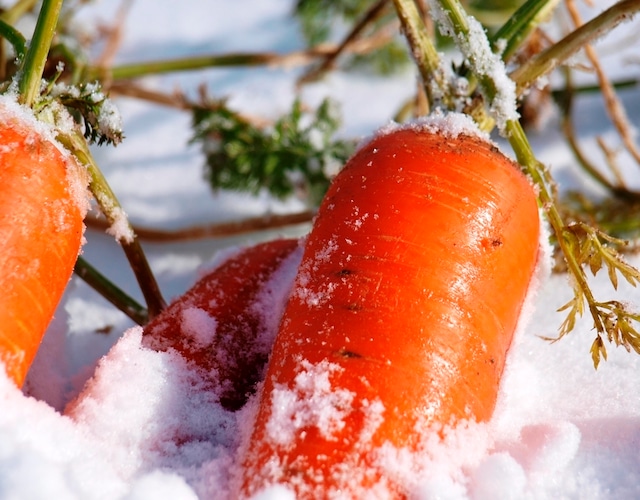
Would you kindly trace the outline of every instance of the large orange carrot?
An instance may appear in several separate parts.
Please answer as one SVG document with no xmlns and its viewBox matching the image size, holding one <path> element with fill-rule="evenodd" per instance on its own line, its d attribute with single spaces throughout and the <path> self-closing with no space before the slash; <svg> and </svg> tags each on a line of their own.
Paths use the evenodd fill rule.
<svg viewBox="0 0 640 500">
<path fill-rule="evenodd" d="M 214 390 L 219 394 L 221 405 L 230 410 L 237 410 L 244 404 L 258 381 L 263 375 L 266 362 L 278 324 L 286 296 L 287 285 L 291 283 L 300 257 L 298 239 L 278 239 L 243 249 L 223 262 L 204 276 L 191 288 L 148 324 L 144 329 L 144 341 L 146 345 L 157 350 L 175 349 L 187 359 L 208 373 Z M 271 283 L 280 269 L 283 275 L 277 283 Z"/>
<path fill-rule="evenodd" d="M 243 460 L 242 493 L 249 496 L 273 484 L 285 484 L 300 498 L 359 498 L 362 488 L 388 488 L 393 494 L 402 495 L 402 485 L 395 484 L 378 466 L 376 450 L 384 445 L 416 451 L 422 430 L 435 429 L 464 419 L 487 421 L 493 412 L 505 358 L 537 260 L 539 241 L 539 214 L 533 189 L 518 167 L 489 143 L 463 127 L 459 132 L 444 119 L 447 128 L 432 122 L 385 131 L 360 148 L 336 178 L 322 204 L 308 240 L 269 363 L 255 423 Z"/>
<path fill-rule="evenodd" d="M 36 125 L 21 117 L 16 104 L 0 103 L 0 230 L 0 358 L 10 378 L 21 386 L 71 275 L 82 242 L 84 207 L 87 201 L 86 176 L 83 170 L 38 131 Z"/>
</svg>

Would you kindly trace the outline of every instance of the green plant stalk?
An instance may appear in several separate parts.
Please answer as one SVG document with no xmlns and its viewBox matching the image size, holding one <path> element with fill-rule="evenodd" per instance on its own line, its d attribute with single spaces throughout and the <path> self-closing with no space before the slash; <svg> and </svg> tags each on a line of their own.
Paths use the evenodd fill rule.
<svg viewBox="0 0 640 500">
<path fill-rule="evenodd" d="M 109 79 L 114 80 L 132 79 L 152 74 L 157 74 L 198 70 L 218 67 L 257 66 L 268 64 L 274 61 L 279 55 L 272 53 L 239 53 L 237 54 L 209 55 L 183 58 L 126 64 L 109 68 L 91 67 L 87 68 L 85 78 L 88 81 Z"/>
<path fill-rule="evenodd" d="M 82 257 L 80 256 L 77 260 L 74 269 L 75 274 L 83 280 L 137 324 L 143 326 L 147 323 L 149 319 L 147 310 L 108 279 Z"/>
<path fill-rule="evenodd" d="M 534 56 L 513 71 L 510 76 L 516 83 L 518 96 L 520 95 L 540 77 L 549 73 L 559 65 L 573 55 L 585 45 L 600 37 L 640 10 L 640 0 L 622 0 L 581 26 L 547 49 Z"/>
<path fill-rule="evenodd" d="M 559 2 L 559 0 L 527 0 L 509 19 L 491 38 L 492 45 L 495 49 L 499 41 L 503 40 L 506 42 L 501 54 L 502 60 L 507 60 L 511 57 L 533 30 L 541 21 L 549 15 Z"/>
<path fill-rule="evenodd" d="M 35 99 L 39 94 L 44 67 L 46 63 L 48 54 L 55 32 L 60 11 L 62 4 L 62 0 L 43 0 L 34 32 L 25 56 L 18 83 L 19 97 L 19 101 L 25 105 L 31 107 Z"/>
<path fill-rule="evenodd" d="M 494 35 L 489 41 L 492 51 L 500 54 L 502 61 L 507 61 L 522 44 L 533 30 L 556 5 L 559 0 L 529 0 L 520 7 Z M 487 113 L 480 100 L 475 100 L 465 110 L 476 122 L 482 130 L 489 131 L 495 126 L 495 121 Z M 456 4 L 447 4 L 454 22 L 459 24 L 458 28 L 466 32 L 469 28 L 466 19 L 467 15 L 465 11 L 457 12 Z M 462 67 L 460 75 L 467 78 L 470 95 L 474 93 L 478 83 L 476 74 L 472 72 L 470 68 Z M 491 83 L 485 80 L 484 85 Z"/>
<path fill-rule="evenodd" d="M 572 80 L 570 68 L 564 68 L 565 82 L 565 87 L 562 92 L 556 99 L 561 110 L 561 121 L 560 126 L 571 149 L 578 162 L 585 172 L 595 181 L 615 196 L 623 197 L 632 195 L 632 192 L 623 185 L 616 185 L 609 181 L 586 157 L 581 151 L 576 137 L 574 131 L 572 116 L 573 112 L 573 104 L 575 92 Z"/>
<path fill-rule="evenodd" d="M 20 61 L 22 60 L 26 51 L 26 41 L 22 34 L 10 25 L 1 19 L 0 20 L 0 36 L 8 41 L 13 47 L 16 54 L 16 59 Z"/>
<path fill-rule="evenodd" d="M 415 4 L 414 0 L 393 0 L 396 11 L 402 27 L 403 32 L 408 42 L 412 55 L 420 73 L 423 81 L 430 105 L 433 105 L 436 100 L 433 87 L 429 82 L 433 82 L 437 88 L 444 92 L 448 89 L 443 72 L 440 65 L 440 57 L 427 33 L 423 20 Z"/>
<path fill-rule="evenodd" d="M 111 225 L 125 223 L 128 234 L 119 236 L 118 241 L 121 245 L 139 285 L 146 302 L 150 320 L 156 316 L 166 307 L 166 303 L 162 296 L 159 287 L 140 244 L 117 199 L 92 156 L 85 139 L 79 132 L 75 131 L 71 133 L 60 133 L 57 138 L 60 143 L 77 158 L 79 162 L 86 167 L 90 178 L 89 187 L 101 210 Z"/>
</svg>

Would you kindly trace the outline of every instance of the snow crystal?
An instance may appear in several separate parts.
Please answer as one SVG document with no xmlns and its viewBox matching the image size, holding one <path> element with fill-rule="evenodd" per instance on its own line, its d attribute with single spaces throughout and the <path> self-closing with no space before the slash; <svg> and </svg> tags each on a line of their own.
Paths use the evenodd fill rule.
<svg viewBox="0 0 640 500">
<path fill-rule="evenodd" d="M 291 388 L 283 384 L 276 385 L 271 395 L 271 414 L 266 426 L 269 438 L 281 445 L 286 445 L 292 442 L 296 435 L 302 428 L 311 426 L 317 427 L 323 437 L 328 440 L 334 439 L 333 434 L 344 427 L 344 417 L 352 411 L 351 405 L 355 396 L 353 392 L 343 389 L 333 389 L 330 379 L 331 375 L 345 369 L 340 366 L 325 360 L 317 364 L 312 364 L 306 360 L 298 359 L 300 369 L 294 380 Z"/>
<path fill-rule="evenodd" d="M 187 307 L 181 311 L 182 321 L 182 332 L 188 335 L 190 339 L 194 342 L 194 347 L 202 349 L 211 344 L 212 339 L 215 335 L 217 323 L 216 318 L 211 316 L 204 310 L 197 307 Z"/>
<path fill-rule="evenodd" d="M 135 236 L 133 229 L 130 224 L 126 213 L 122 207 L 114 205 L 112 200 L 103 195 L 99 194 L 97 195 L 101 197 L 101 205 L 106 208 L 109 216 L 112 221 L 106 232 L 114 237 L 118 242 L 131 244 L 134 240 Z"/>
<path fill-rule="evenodd" d="M 300 300 L 310 307 L 316 307 L 327 301 L 335 289 L 336 284 L 331 282 L 316 285 L 315 289 L 310 286 L 314 281 L 312 277 L 317 269 L 318 264 L 326 263 L 330 261 L 333 255 L 338 248 L 338 244 L 335 238 L 331 238 L 326 244 L 326 246 L 318 250 L 311 261 L 306 263 L 299 269 L 294 286 L 293 293 Z"/>
<path fill-rule="evenodd" d="M 473 72 L 480 77 L 487 77 L 494 83 L 496 95 L 490 99 L 490 108 L 499 130 L 504 131 L 507 121 L 516 120 L 520 117 L 517 110 L 516 87 L 514 81 L 509 78 L 506 67 L 499 54 L 493 52 L 486 33 L 481 23 L 471 16 L 467 16 L 468 27 L 469 31 L 466 35 L 457 37 L 458 46 L 468 62 L 472 65 Z M 448 36 L 456 36 L 448 13 L 444 10 L 440 3 L 434 0 L 430 0 L 430 12 L 437 23 L 442 34 Z"/>
<path fill-rule="evenodd" d="M 470 116 L 459 112 L 444 111 L 438 108 L 430 114 L 405 123 L 399 123 L 392 121 L 376 130 L 375 133 L 363 139 L 356 148 L 361 149 L 378 137 L 389 134 L 399 130 L 414 130 L 419 133 L 424 132 L 432 134 L 436 134 L 451 138 L 455 138 L 461 135 L 466 135 L 479 138 L 484 141 L 492 143 L 488 134 L 480 129 Z M 376 149 L 372 150 L 375 154 Z"/>
</svg>

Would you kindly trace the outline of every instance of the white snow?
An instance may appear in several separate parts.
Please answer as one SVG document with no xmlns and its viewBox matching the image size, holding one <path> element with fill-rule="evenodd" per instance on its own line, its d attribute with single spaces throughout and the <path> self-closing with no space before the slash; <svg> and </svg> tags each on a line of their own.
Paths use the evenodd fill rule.
<svg viewBox="0 0 640 500">
<path fill-rule="evenodd" d="M 239 449 L 257 405 L 256 397 L 235 414 L 222 408 L 197 371 L 173 351 L 155 352 L 141 345 L 141 331 L 78 279 L 73 277 L 22 392 L 0 372 L 0 499 L 233 499 Z M 638 394 L 639 355 L 609 346 L 609 358 L 595 371 L 588 351 L 594 334 L 588 317 L 578 321 L 575 332 L 554 344 L 540 337 L 554 337 L 564 316 L 555 312 L 572 294 L 565 275 L 548 275 L 548 267 L 539 271 L 536 296 L 531 295 L 508 359 L 494 418 L 487 424 L 463 423 L 440 440 L 434 433 L 424 433 L 419 452 L 382 448 L 377 459 L 390 477 L 400 477 L 414 498 L 550 500 L 558 498 L 617 499 L 640 498 L 640 401 Z M 119 147 L 96 150 L 96 158 L 134 223 L 169 227 L 240 218 L 268 211 L 298 210 L 297 202 L 278 202 L 264 195 L 255 198 L 227 193 L 212 195 L 202 180 L 200 152 L 189 146 L 189 118 L 180 111 L 149 107 L 130 99 L 117 99 L 127 138 Z M 169 0 L 138 0 L 133 5 L 123 31 L 123 44 L 116 63 L 210 52 L 299 49 L 301 37 L 288 15 L 293 2 L 250 0 L 242 2 L 182 0 L 179 11 Z M 276 116 L 290 106 L 297 69 L 212 70 L 145 79 L 145 84 L 169 92 L 180 86 L 193 95 L 203 81 L 213 96 L 232 95 L 231 104 L 245 111 Z M 378 129 L 416 88 L 413 71 L 379 83 L 374 77 L 339 73 L 302 91 L 312 100 L 334 94 L 342 100 L 345 136 L 367 135 Z M 246 242 L 307 233 L 308 225 L 246 236 L 144 246 L 166 297 L 174 297 L 186 290 L 215 254 Z M 551 167 L 563 190 L 573 186 L 597 191 L 577 168 L 553 120 L 531 141 L 538 156 Z M 110 236 L 89 229 L 83 255 L 139 300 L 141 296 L 121 251 Z M 282 412 L 295 425 L 296 409 L 308 400 L 328 401 L 346 412 L 349 394 L 332 394 L 325 378 L 311 376 L 319 367 L 302 365 L 295 399 L 283 397 Z M 580 96 L 576 109 L 579 132 L 595 159 L 599 154 L 594 137 L 611 133 L 598 95 Z M 265 289 L 256 307 L 275 313 L 267 320 L 272 330 L 291 281 L 299 253 Z M 614 295 L 604 274 L 591 280 L 598 299 L 618 298 L 640 308 L 640 291 L 623 282 Z M 639 78 L 640 68 L 630 43 L 607 59 L 620 75 Z M 84 30 L 97 20 L 111 21 L 117 3 L 103 0 L 85 6 L 82 18 Z M 332 433 L 341 415 L 317 408 L 301 415 Z M 637 88 L 620 92 L 635 127 L 640 126 Z M 274 500 L 293 499 L 290 490 L 275 485 L 254 498 Z M 213 327 L 215 319 L 193 311 L 189 313 L 196 336 L 202 334 L 201 326 Z M 621 40 L 638 32 L 638 20 L 622 25 Z M 374 400 L 369 410 L 372 429 L 384 411 Z M 275 438 L 286 441 L 296 429 L 290 426 Z M 625 173 L 637 167 L 621 154 Z M 629 256 L 630 263 L 640 266 L 640 256 Z"/>
<path fill-rule="evenodd" d="M 459 45 L 461 51 L 472 66 L 473 73 L 481 77 L 486 77 L 490 79 L 494 87 L 495 95 L 490 96 L 489 107 L 500 131 L 504 131 L 506 123 L 511 120 L 516 120 L 520 117 L 517 110 L 516 91 L 515 83 L 508 76 L 506 67 L 499 54 L 493 52 L 483 27 L 473 16 L 467 16 L 468 31 L 464 37 L 456 35 L 449 14 L 437 0 L 431 0 L 429 12 L 438 25 L 443 35 L 454 37 Z"/>
<path fill-rule="evenodd" d="M 353 392 L 343 389 L 332 387 L 330 379 L 333 373 L 343 370 L 341 366 L 325 361 L 314 365 L 303 359 L 297 359 L 299 370 L 293 382 L 293 389 L 286 386 L 276 385 L 272 393 L 270 418 L 267 424 L 267 432 L 269 439 L 281 446 L 286 446 L 292 442 L 299 431 L 306 427 L 317 427 L 322 437 L 328 440 L 338 439 L 333 435 L 344 427 L 344 419 L 352 410 L 351 404 L 355 396 Z"/>
</svg>

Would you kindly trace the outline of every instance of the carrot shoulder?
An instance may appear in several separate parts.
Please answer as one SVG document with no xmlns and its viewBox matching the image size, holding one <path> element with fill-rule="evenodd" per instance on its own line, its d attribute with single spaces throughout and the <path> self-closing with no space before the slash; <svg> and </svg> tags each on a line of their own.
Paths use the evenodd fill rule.
<svg viewBox="0 0 640 500">
<path fill-rule="evenodd" d="M 485 140 L 465 132 L 442 132 L 425 125 L 388 130 L 361 147 L 338 175 L 324 199 L 311 232 L 270 359 L 253 431 L 244 454 L 241 490 L 247 497 L 273 484 L 285 484 L 301 498 L 330 498 L 333 493 L 356 497 L 361 488 L 382 487 L 399 494 L 403 488 L 385 476 L 377 461 L 376 450 L 384 445 L 417 449 L 421 429 L 441 427 L 464 419 L 487 421 L 493 413 L 504 363 L 537 260 L 539 241 L 539 214 L 533 189 L 516 165 Z"/>
<path fill-rule="evenodd" d="M 83 230 L 84 205 L 87 199 L 84 172 L 71 159 L 62 154 L 54 144 L 20 117 L 2 106 L 0 112 L 2 123 L 0 127 L 0 290 L 0 358 L 10 378 L 21 386 L 71 275 L 81 246 Z"/>
<path fill-rule="evenodd" d="M 270 351 L 286 296 L 286 291 L 293 279 L 301 254 L 298 239 L 276 239 L 240 250 L 205 275 L 144 328 L 144 342 L 147 347 L 162 351 L 173 349 L 206 373 L 213 391 L 217 393 L 223 408 L 236 410 L 243 406 L 259 379 L 263 377 L 265 364 Z"/>
</svg>

